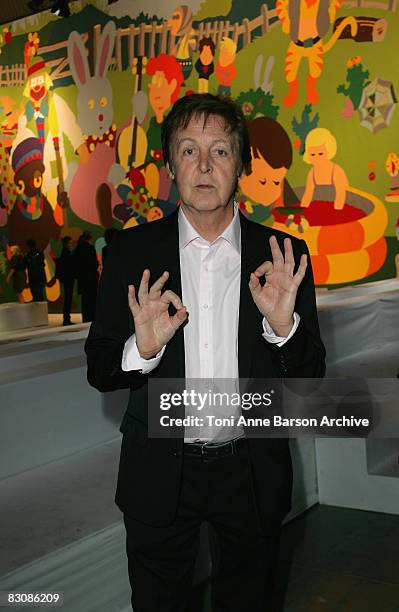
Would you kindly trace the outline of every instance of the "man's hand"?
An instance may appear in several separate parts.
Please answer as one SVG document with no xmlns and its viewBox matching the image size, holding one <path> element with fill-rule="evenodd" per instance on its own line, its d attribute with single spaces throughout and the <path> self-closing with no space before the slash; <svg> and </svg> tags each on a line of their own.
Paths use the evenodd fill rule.
<svg viewBox="0 0 399 612">
<path fill-rule="evenodd" d="M 305 275 L 307 264 L 307 254 L 302 254 L 297 272 L 293 275 L 295 264 L 291 241 L 288 237 L 284 239 L 285 254 L 283 255 L 279 247 L 276 237 L 273 236 L 269 239 L 273 261 L 264 261 L 250 276 L 249 288 L 255 303 L 274 331 L 278 336 L 285 337 L 289 334 L 293 324 L 293 315 L 298 288 Z M 266 281 L 264 287 L 260 285 L 259 278 L 264 275 Z"/>
<path fill-rule="evenodd" d="M 146 268 L 143 273 L 138 292 L 138 302 L 135 293 L 134 285 L 129 285 L 128 294 L 129 306 L 134 319 L 137 348 L 141 356 L 145 359 L 153 358 L 171 338 L 187 318 L 188 314 L 178 295 L 169 290 L 161 293 L 163 287 L 168 278 L 169 273 L 165 271 L 157 281 L 148 289 L 150 271 Z M 169 304 L 173 304 L 177 311 L 174 316 L 170 316 L 168 312 Z"/>
</svg>

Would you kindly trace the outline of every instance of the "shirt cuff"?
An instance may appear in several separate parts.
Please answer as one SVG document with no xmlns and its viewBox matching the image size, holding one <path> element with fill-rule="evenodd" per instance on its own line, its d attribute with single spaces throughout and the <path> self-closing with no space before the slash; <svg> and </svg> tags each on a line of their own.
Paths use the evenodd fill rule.
<svg viewBox="0 0 399 612">
<path fill-rule="evenodd" d="M 270 326 L 266 318 L 264 317 L 262 322 L 264 333 L 261 335 L 269 342 L 275 344 L 280 347 L 284 345 L 294 334 L 299 325 L 300 319 L 300 315 L 295 312 L 294 311 L 293 316 L 294 320 L 293 325 L 287 337 L 281 337 L 276 335 Z"/>
<path fill-rule="evenodd" d="M 149 373 L 157 367 L 161 359 L 166 347 L 166 344 L 152 359 L 146 359 L 142 358 L 138 351 L 135 334 L 134 334 L 125 342 L 122 358 L 122 371 L 138 371 L 144 374 Z"/>
</svg>

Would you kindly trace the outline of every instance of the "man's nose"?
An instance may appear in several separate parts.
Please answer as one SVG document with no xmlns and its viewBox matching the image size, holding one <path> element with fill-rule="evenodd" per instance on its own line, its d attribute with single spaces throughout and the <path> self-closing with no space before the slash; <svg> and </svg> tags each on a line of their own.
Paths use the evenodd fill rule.
<svg viewBox="0 0 399 612">
<path fill-rule="evenodd" d="M 201 173 L 210 173 L 212 170 L 212 165 L 210 156 L 208 152 L 200 152 L 199 159 L 199 166 Z"/>
</svg>

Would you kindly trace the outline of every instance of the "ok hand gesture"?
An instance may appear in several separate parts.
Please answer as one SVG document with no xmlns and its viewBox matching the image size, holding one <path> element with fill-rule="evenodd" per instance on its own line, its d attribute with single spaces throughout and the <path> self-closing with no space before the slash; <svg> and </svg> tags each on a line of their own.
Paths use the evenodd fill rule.
<svg viewBox="0 0 399 612">
<path fill-rule="evenodd" d="M 307 254 L 302 254 L 297 272 L 294 276 L 295 263 L 293 253 L 291 239 L 284 238 L 284 256 L 274 235 L 269 239 L 273 261 L 264 261 L 250 276 L 249 287 L 255 304 L 278 336 L 287 337 L 293 325 L 293 315 L 298 287 L 304 278 L 307 266 Z M 265 275 L 265 285 L 262 287 L 258 279 Z"/>
<path fill-rule="evenodd" d="M 128 292 L 128 301 L 134 320 L 137 347 L 144 360 L 155 356 L 174 335 L 177 330 L 187 318 L 188 313 L 179 296 L 169 289 L 161 293 L 163 287 L 168 278 L 169 273 L 165 271 L 157 281 L 148 289 L 150 273 L 146 268 L 143 273 L 138 292 L 138 301 L 136 298 L 134 285 L 129 285 Z M 173 317 L 169 315 L 168 308 L 171 303 L 177 311 Z"/>
</svg>

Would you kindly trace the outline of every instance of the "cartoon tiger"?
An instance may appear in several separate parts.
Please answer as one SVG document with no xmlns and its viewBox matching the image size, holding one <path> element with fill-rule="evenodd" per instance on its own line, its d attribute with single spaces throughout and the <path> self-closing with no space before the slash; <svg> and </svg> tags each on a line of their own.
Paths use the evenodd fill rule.
<svg viewBox="0 0 399 612">
<path fill-rule="evenodd" d="M 356 35 L 358 26 L 354 17 L 350 16 L 342 20 L 330 38 L 325 44 L 322 40 L 329 28 L 330 24 L 334 22 L 336 13 L 343 0 L 277 0 L 276 10 L 282 27 L 282 31 L 290 36 L 291 40 L 288 47 L 285 60 L 285 74 L 288 85 L 288 93 L 284 100 L 284 105 L 289 108 L 296 103 L 299 87 L 298 72 L 301 61 L 306 58 L 308 62 L 309 70 L 306 83 L 307 100 L 309 104 L 316 104 L 319 98 L 316 88 L 316 83 L 322 72 L 324 60 L 324 54 L 332 48 L 345 28 L 350 25 L 352 37 Z"/>
</svg>

